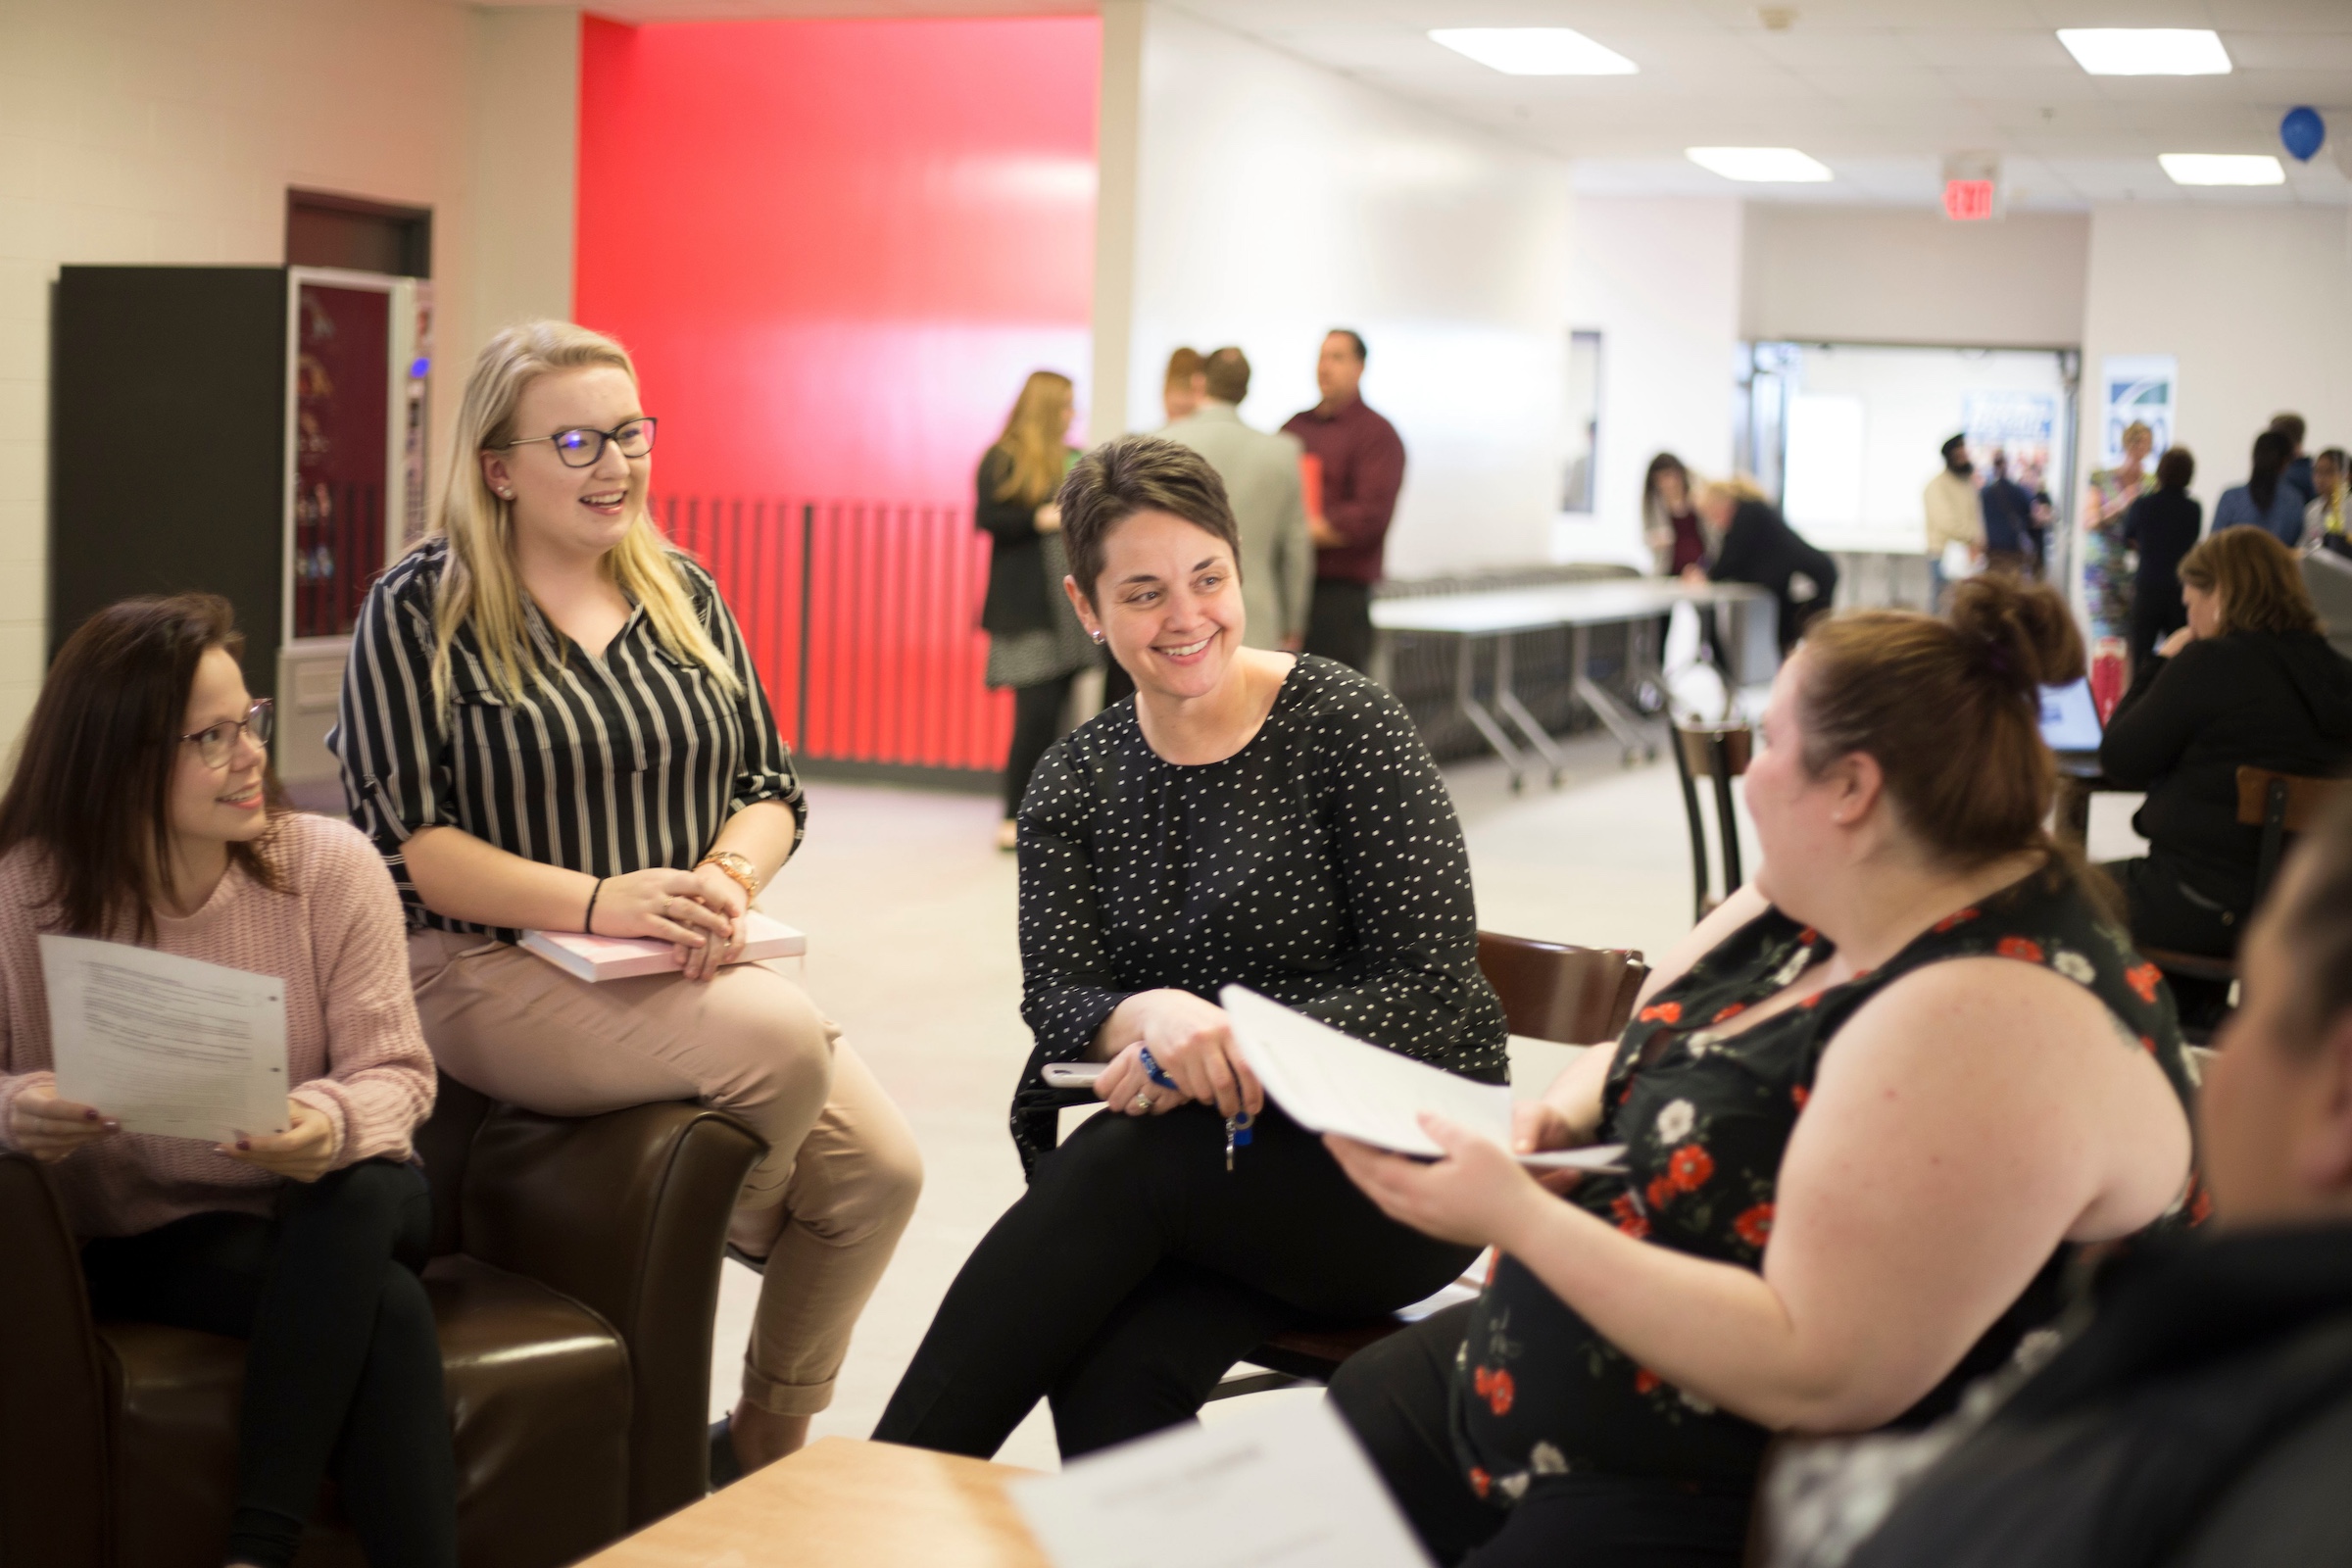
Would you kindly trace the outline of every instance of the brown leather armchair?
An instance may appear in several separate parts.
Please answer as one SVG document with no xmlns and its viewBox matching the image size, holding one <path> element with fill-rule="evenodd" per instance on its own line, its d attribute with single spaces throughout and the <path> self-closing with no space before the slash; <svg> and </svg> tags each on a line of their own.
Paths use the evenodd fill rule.
<svg viewBox="0 0 2352 1568">
<path fill-rule="evenodd" d="M 499 1105 L 444 1077 L 436 1110 L 416 1141 L 433 1187 L 434 1238 L 425 1279 L 438 1320 L 458 1458 L 460 1546 L 467 1568 L 555 1568 L 701 1496 L 707 1486 L 707 1402 L 721 1250 L 734 1196 L 764 1146 L 738 1121 L 689 1103 L 649 1104 L 579 1121 L 543 1117 Z M 232 1506 L 242 1342 L 150 1324 L 91 1320 L 76 1250 L 40 1166 L 21 1156 L 0 1156 L 0 1568 L 217 1568 Z M 328 1487 L 302 1548 L 300 1568 L 363 1563 Z"/>
</svg>

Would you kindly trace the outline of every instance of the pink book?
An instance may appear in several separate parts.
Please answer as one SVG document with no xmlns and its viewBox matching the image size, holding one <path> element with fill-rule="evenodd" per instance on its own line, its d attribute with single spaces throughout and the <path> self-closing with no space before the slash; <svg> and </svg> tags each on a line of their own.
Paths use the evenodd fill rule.
<svg viewBox="0 0 2352 1568">
<path fill-rule="evenodd" d="M 526 930 L 519 944 L 526 950 L 588 983 L 676 972 L 682 965 L 677 948 L 667 941 L 596 936 L 587 933 Z M 803 956 L 807 946 L 804 933 L 754 909 L 748 916 L 747 942 L 740 962 Z"/>
</svg>

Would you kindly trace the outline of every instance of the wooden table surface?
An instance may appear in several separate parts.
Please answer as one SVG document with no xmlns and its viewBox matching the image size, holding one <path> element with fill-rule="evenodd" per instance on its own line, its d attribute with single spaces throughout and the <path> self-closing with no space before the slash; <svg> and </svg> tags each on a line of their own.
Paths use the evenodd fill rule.
<svg viewBox="0 0 2352 1568">
<path fill-rule="evenodd" d="M 1004 1483 L 1032 1471 L 907 1447 L 829 1437 L 589 1558 L 579 1568 L 1050 1568 L 1004 1488 Z"/>
</svg>

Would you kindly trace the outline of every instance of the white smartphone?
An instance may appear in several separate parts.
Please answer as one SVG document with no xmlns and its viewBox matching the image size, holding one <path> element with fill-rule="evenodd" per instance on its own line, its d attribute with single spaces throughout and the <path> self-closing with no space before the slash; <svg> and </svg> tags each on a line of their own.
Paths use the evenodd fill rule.
<svg viewBox="0 0 2352 1568">
<path fill-rule="evenodd" d="M 1058 1089 L 1081 1089 L 1093 1087 L 1104 1070 L 1105 1063 L 1093 1063 L 1056 1062 L 1047 1064 L 1042 1070 L 1042 1078 L 1047 1087 Z"/>
</svg>

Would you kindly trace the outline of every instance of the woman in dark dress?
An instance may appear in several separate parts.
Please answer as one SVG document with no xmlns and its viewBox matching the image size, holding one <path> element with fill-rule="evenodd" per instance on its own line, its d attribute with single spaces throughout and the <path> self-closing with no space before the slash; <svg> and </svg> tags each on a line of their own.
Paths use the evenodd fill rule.
<svg viewBox="0 0 2352 1568">
<path fill-rule="evenodd" d="M 1265 1101 L 1213 999 L 1224 983 L 1242 983 L 1350 1034 L 1484 1083 L 1505 1081 L 1505 1023 L 1480 969 L 1466 852 L 1445 784 L 1399 703 L 1383 688 L 1331 660 L 1246 648 L 1234 523 L 1215 471 L 1185 446 L 1129 436 L 1083 458 L 1060 492 L 1077 610 L 1136 680 L 1137 700 L 1103 711 L 1047 753 L 1022 808 L 1020 851 L 1024 1014 L 1038 1042 L 1014 1101 L 1013 1128 L 1032 1185 L 983 1240 L 953 1286 L 874 1435 L 879 1440 L 988 1456 L 1042 1397 L 1051 1399 L 1061 1452 L 1073 1456 L 1190 1418 L 1229 1366 L 1275 1332 L 1313 1318 L 1373 1316 L 1425 1298 L 1458 1275 L 1476 1249 L 1429 1239 L 1383 1217 L 1344 1177 L 1326 1151 Z M 1106 1061 L 1095 1093 L 1110 1105 L 1054 1148 L 1056 1095 L 1041 1083 L 1048 1062 Z"/>
<path fill-rule="evenodd" d="M 1712 481 L 1700 488 L 1698 514 L 1722 539 L 1713 560 L 1684 568 L 1704 580 L 1748 583 L 1772 591 L 1778 603 L 1778 640 L 1784 658 L 1800 639 L 1808 622 L 1831 608 L 1838 576 L 1834 560 L 1798 535 L 1750 481 L 1740 478 L 1730 481 Z"/>
<path fill-rule="evenodd" d="M 1098 664 L 1097 653 L 1057 589 L 1066 572 L 1059 536 L 1061 514 L 1052 499 L 1075 454 L 1065 444 L 1074 407 L 1071 381 L 1055 372 L 1040 370 L 1030 374 L 997 442 L 984 457 L 976 477 L 975 524 L 992 536 L 991 570 L 980 622 L 990 637 L 986 684 L 1014 691 L 1014 723 L 1004 773 L 1004 808 L 999 847 L 1010 851 L 1016 843 L 1015 817 L 1035 762 L 1054 740 L 1077 674 Z"/>
<path fill-rule="evenodd" d="M 2044 833 L 2055 767 L 2037 733 L 2037 685 L 2080 677 L 2083 652 L 2069 612 L 2053 590 L 1988 575 L 1955 589 L 1951 623 L 1904 611 L 1856 613 L 1819 623 L 1779 675 L 1747 785 L 1765 867 L 1657 966 L 1616 1050 L 1590 1052 L 1518 1117 L 1522 1148 L 1624 1143 L 1626 1173 L 1587 1177 L 1558 1201 L 1497 1147 L 1434 1122 L 1448 1158 L 1423 1165 L 1335 1141 L 1342 1162 L 1386 1212 L 1443 1240 L 1495 1245 L 1501 1259 L 1481 1300 L 1429 1318 L 1348 1362 L 1331 1392 L 1437 1556 L 1488 1568 L 1524 1564 L 1737 1564 L 1759 1457 L 1774 1431 L 1845 1432 L 1930 1418 L 2051 1315 L 2061 1267 L 2076 1245 L 2131 1236 L 2190 1201 L 2189 1073 L 2164 988 Z"/>
<path fill-rule="evenodd" d="M 2155 646 L 2187 623 L 2178 566 L 2202 534 L 2202 507 L 2185 492 L 2195 472 L 2194 459 L 2185 447 L 2174 446 L 2159 460 L 2156 470 L 2157 488 L 2132 502 L 2122 523 L 2123 544 L 2137 555 L 2132 593 L 2130 655 L 2135 666 L 2144 665 Z"/>
</svg>

